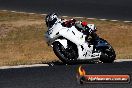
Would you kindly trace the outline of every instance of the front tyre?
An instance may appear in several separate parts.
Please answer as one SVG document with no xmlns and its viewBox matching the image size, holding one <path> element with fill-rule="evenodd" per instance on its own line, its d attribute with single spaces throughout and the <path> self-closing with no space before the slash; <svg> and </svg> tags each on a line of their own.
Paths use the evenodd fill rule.
<svg viewBox="0 0 132 88">
<path fill-rule="evenodd" d="M 78 58 L 77 52 L 75 47 L 76 46 L 72 44 L 68 44 L 68 48 L 67 46 L 66 50 L 60 42 L 54 42 L 53 45 L 53 50 L 55 54 L 63 63 L 68 64 L 75 64 L 77 61 L 77 56 Z"/>
</svg>

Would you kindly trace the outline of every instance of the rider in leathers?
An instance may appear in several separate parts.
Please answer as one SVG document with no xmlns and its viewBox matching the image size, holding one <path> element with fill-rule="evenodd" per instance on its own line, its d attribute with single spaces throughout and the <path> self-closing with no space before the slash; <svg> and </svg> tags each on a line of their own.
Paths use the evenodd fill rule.
<svg viewBox="0 0 132 88">
<path fill-rule="evenodd" d="M 95 39 L 99 38 L 97 34 L 94 32 L 96 32 L 96 28 L 92 29 L 91 30 L 88 26 L 88 23 L 84 21 L 76 21 L 75 19 L 71 19 L 69 20 L 63 21 L 62 24 L 63 26 L 68 27 L 75 26 L 77 30 L 78 30 L 84 34 L 87 35 L 86 39 L 90 36 L 93 38 L 91 39 Z"/>
<path fill-rule="evenodd" d="M 76 21 L 75 19 L 65 20 L 67 19 L 62 19 L 58 18 L 57 14 L 55 13 L 51 13 L 53 14 L 49 14 L 47 15 L 45 20 L 46 22 L 47 27 L 49 27 L 49 28 L 53 26 L 56 22 L 61 22 L 62 26 L 66 27 L 70 27 L 69 28 L 73 26 L 75 26 L 77 30 L 78 30 L 88 36 L 86 36 L 86 41 L 90 35 L 92 38 L 92 40 L 94 40 L 98 38 L 99 38 L 97 34 L 95 33 L 96 29 L 97 28 L 92 29 L 88 27 L 88 23 L 84 21 Z"/>
</svg>

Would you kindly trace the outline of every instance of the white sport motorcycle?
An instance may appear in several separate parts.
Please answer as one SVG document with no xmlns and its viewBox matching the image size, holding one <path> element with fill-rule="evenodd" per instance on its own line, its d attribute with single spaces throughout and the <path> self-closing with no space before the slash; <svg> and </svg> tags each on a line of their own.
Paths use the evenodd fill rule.
<svg viewBox="0 0 132 88">
<path fill-rule="evenodd" d="M 85 35 L 81 32 L 77 30 L 75 26 L 69 27 L 71 28 L 63 27 L 61 23 L 62 22 L 57 22 L 59 23 L 55 23 L 51 28 L 49 28 L 45 34 L 45 37 L 48 45 L 53 47 L 53 50 L 56 55 L 63 63 L 70 64 L 75 64 L 81 62 L 85 62 L 93 60 L 99 60 L 104 63 L 110 63 L 114 62 L 115 58 L 116 57 L 115 52 L 111 45 L 105 40 L 101 38 L 100 38 L 97 40 L 91 41 L 91 39 L 87 40 L 86 39 L 86 35 Z M 94 25 L 90 25 L 89 23 L 89 28 L 95 28 Z M 92 31 L 91 29 L 90 31 Z"/>
</svg>

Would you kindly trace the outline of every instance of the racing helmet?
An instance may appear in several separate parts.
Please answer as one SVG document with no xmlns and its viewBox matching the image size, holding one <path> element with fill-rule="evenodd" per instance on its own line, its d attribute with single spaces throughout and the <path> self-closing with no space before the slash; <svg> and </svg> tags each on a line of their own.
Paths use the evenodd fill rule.
<svg viewBox="0 0 132 88">
<path fill-rule="evenodd" d="M 56 22 L 57 22 L 59 18 L 58 17 L 56 13 L 50 13 L 52 14 L 48 14 L 45 19 L 45 20 L 47 27 L 52 27 L 55 23 Z"/>
</svg>

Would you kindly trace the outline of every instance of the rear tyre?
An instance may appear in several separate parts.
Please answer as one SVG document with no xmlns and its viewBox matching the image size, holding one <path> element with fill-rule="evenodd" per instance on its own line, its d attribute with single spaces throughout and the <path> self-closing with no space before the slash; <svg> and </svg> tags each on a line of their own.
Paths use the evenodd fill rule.
<svg viewBox="0 0 132 88">
<path fill-rule="evenodd" d="M 100 51 L 103 52 L 101 54 L 100 61 L 102 61 L 104 63 L 113 63 L 116 57 L 116 55 L 114 50 L 109 44 L 109 47 Z"/>
</svg>

